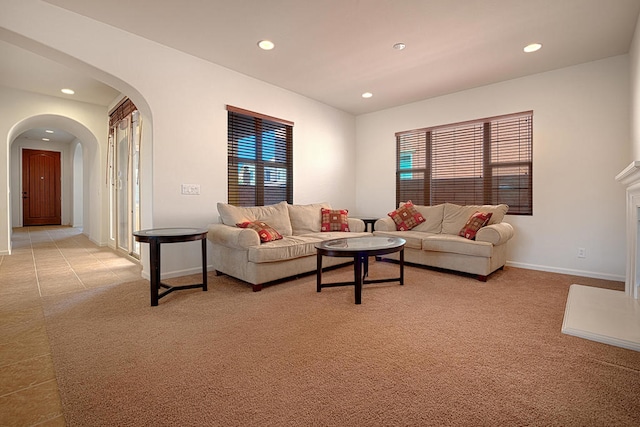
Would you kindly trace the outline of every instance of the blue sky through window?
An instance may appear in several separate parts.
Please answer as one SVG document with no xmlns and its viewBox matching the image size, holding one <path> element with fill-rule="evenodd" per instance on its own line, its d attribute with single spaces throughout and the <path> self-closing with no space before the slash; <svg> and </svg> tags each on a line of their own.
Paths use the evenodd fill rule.
<svg viewBox="0 0 640 427">
<path fill-rule="evenodd" d="M 400 155 L 400 170 L 405 169 L 413 169 L 413 153 L 409 152 L 401 152 Z M 413 179 L 413 174 L 411 173 L 400 173 L 400 179 Z"/>
<path fill-rule="evenodd" d="M 262 160 L 265 161 L 274 160 L 276 157 L 276 138 L 275 131 L 268 131 L 263 133 L 262 138 Z M 238 157 L 245 159 L 255 159 L 256 153 L 256 141 L 255 136 L 249 136 L 238 140 Z"/>
</svg>

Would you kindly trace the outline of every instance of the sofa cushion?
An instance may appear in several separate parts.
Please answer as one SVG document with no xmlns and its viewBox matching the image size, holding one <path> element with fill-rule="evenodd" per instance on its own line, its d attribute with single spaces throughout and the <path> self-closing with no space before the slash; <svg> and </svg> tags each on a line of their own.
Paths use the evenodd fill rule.
<svg viewBox="0 0 640 427">
<path fill-rule="evenodd" d="M 441 235 L 432 235 L 424 238 L 422 242 L 422 249 L 428 251 L 452 253 L 473 256 L 485 257 L 488 258 L 492 256 L 493 250 L 493 244 L 486 242 L 480 242 L 474 241 L 455 235 L 439 234 Z"/>
<path fill-rule="evenodd" d="M 309 233 L 316 233 L 321 231 L 321 209 L 324 208 L 331 209 L 330 203 L 324 203 L 301 205 L 287 205 L 293 235 L 301 235 Z"/>
<path fill-rule="evenodd" d="M 444 203 L 439 205 L 432 206 L 414 205 L 415 209 L 424 217 L 425 221 L 414 227 L 411 231 L 418 231 L 432 233 L 441 233 L 442 227 L 442 223 L 444 212 Z"/>
<path fill-rule="evenodd" d="M 342 209 L 334 210 L 325 208 L 321 208 L 321 232 L 327 232 L 336 231 L 349 232 L 348 215 L 348 210 Z"/>
<path fill-rule="evenodd" d="M 249 222 L 249 221 L 241 223 L 235 224 L 240 228 L 245 228 L 251 229 L 257 232 L 262 243 L 278 240 L 284 237 L 276 230 L 270 226 L 266 223 L 258 220 L 258 221 Z"/>
<path fill-rule="evenodd" d="M 492 216 L 487 225 L 499 223 L 504 219 L 504 217 L 508 210 L 508 206 L 504 204 L 496 205 L 476 205 L 462 206 L 445 202 L 444 210 L 444 214 L 442 226 L 442 234 L 449 234 L 458 235 L 458 234 L 469 218 L 474 212 L 491 212 Z"/>
<path fill-rule="evenodd" d="M 307 256 L 316 255 L 316 250 L 315 246 L 320 240 L 312 237 L 296 236 L 289 236 L 282 239 L 266 243 L 248 248 L 248 261 L 255 263 L 276 262 L 303 257 Z"/>
<path fill-rule="evenodd" d="M 396 229 L 399 231 L 408 231 L 426 220 L 415 208 L 412 202 L 409 200 L 397 209 L 389 213 L 388 216 L 392 218 L 396 225 Z"/>
<path fill-rule="evenodd" d="M 484 226 L 487 225 L 491 217 L 492 217 L 492 213 L 480 212 L 476 212 L 470 216 L 466 223 L 457 235 L 464 237 L 471 240 L 474 240 L 478 231 Z"/>
<path fill-rule="evenodd" d="M 218 203 L 217 208 L 223 223 L 227 225 L 234 226 L 239 223 L 251 222 L 259 220 L 265 222 L 280 233 L 283 236 L 288 236 L 292 234 L 292 229 L 286 202 L 284 201 L 277 204 L 264 206 L 244 207 L 240 207 L 224 203 Z"/>
</svg>

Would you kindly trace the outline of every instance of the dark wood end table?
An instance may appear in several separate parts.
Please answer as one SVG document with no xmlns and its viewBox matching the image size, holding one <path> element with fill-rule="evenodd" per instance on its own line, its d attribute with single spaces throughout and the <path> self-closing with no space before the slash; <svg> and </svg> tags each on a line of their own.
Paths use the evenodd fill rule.
<svg viewBox="0 0 640 427">
<path fill-rule="evenodd" d="M 206 242 L 207 230 L 199 228 L 158 228 L 152 229 L 141 230 L 133 232 L 136 241 L 150 244 L 150 288 L 151 306 L 157 306 L 159 299 L 176 290 L 200 288 L 207 292 L 207 267 Z M 195 241 L 202 240 L 202 283 L 198 284 L 175 286 L 171 286 L 161 283 L 161 256 L 160 245 L 163 243 L 173 243 Z M 167 289 L 159 293 L 160 288 Z"/>
<path fill-rule="evenodd" d="M 370 229 L 370 233 L 371 232 L 375 231 L 375 222 L 380 218 L 366 217 L 359 217 L 357 216 L 353 218 L 356 218 L 362 220 L 365 224 L 365 230 L 367 233 Z"/>
<path fill-rule="evenodd" d="M 355 287 L 355 304 L 361 304 L 362 284 L 391 282 L 395 281 L 399 281 L 402 286 L 404 283 L 404 247 L 406 242 L 404 239 L 393 237 L 381 237 L 373 236 L 371 237 L 362 237 L 335 239 L 322 242 L 315 245 L 317 252 L 317 292 L 321 292 L 321 289 L 326 287 L 347 286 L 351 285 Z M 354 282 L 338 282 L 322 284 L 322 260 L 323 256 L 342 257 L 353 257 L 354 261 Z M 400 251 L 400 276 L 396 278 L 376 279 L 365 279 L 368 275 L 368 260 L 370 256 L 374 256 L 392 253 Z"/>
</svg>

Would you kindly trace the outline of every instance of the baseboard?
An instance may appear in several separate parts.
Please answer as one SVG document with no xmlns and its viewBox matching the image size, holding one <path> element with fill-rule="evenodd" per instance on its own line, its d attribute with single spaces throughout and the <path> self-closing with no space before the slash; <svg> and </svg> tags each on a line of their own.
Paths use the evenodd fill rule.
<svg viewBox="0 0 640 427">
<path fill-rule="evenodd" d="M 541 271 L 563 274 L 577 276 L 593 278 L 614 281 L 624 282 L 626 278 L 624 275 L 618 275 L 581 270 L 569 269 L 546 266 L 532 264 L 507 261 L 506 265 L 518 268 Z"/>
<path fill-rule="evenodd" d="M 171 271 L 172 272 L 161 272 L 161 280 L 190 275 L 198 274 L 202 275 L 202 267 L 196 267 L 188 269 Z M 147 279 L 145 280 L 150 280 L 150 273 L 144 269 L 141 274 L 142 278 Z M 208 265 L 207 271 L 211 271 L 212 267 Z"/>
<path fill-rule="evenodd" d="M 89 234 L 83 232 L 83 236 L 84 235 L 93 243 L 100 247 L 108 246 L 106 242 L 100 242 L 89 236 Z"/>
<path fill-rule="evenodd" d="M 512 267 L 533 270 L 550 272 L 554 273 L 571 275 L 576 276 L 623 282 L 625 281 L 625 277 L 621 275 L 616 275 L 593 272 L 581 270 L 565 269 L 539 265 L 506 261 L 506 265 Z M 163 273 L 161 279 L 173 278 L 193 274 L 198 274 L 202 271 L 200 267 L 195 267 L 190 269 L 179 270 Z M 151 278 L 147 271 L 142 271 L 142 277 L 148 280 Z M 211 271 L 211 266 L 207 269 Z"/>
</svg>

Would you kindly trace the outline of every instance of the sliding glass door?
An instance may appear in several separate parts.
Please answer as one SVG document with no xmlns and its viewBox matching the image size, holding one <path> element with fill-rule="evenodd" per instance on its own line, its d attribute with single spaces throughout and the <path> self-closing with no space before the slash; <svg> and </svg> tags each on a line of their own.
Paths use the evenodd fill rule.
<svg viewBox="0 0 640 427">
<path fill-rule="evenodd" d="M 109 141 L 109 154 L 108 158 L 110 198 L 110 223 L 109 244 L 112 248 L 125 252 L 130 255 L 139 258 L 139 243 L 135 241 L 132 234 L 134 230 L 138 230 L 140 225 L 140 214 L 139 203 L 140 199 L 139 182 L 139 142 L 140 128 L 138 111 L 134 111 L 112 126 Z"/>
</svg>

